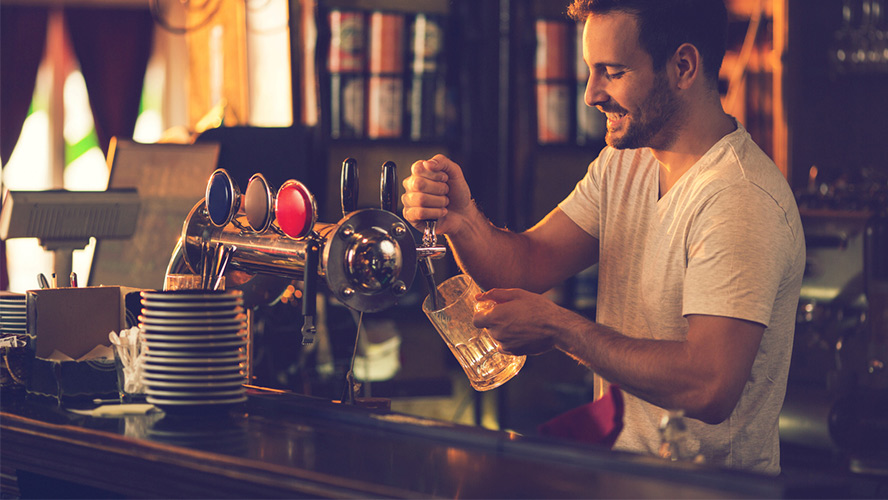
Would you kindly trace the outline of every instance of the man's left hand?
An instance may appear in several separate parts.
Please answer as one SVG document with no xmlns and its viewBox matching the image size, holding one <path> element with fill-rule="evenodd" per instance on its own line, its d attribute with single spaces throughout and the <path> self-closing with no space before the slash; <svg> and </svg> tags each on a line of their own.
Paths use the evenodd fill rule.
<svg viewBox="0 0 888 500">
<path fill-rule="evenodd" d="M 491 301 L 494 306 L 476 309 L 473 319 L 474 327 L 487 328 L 490 334 L 500 345 L 500 351 L 514 355 L 536 355 L 550 350 L 554 347 L 559 331 L 586 319 L 557 305 L 546 297 L 520 289 L 493 289 L 476 296 L 478 302 Z"/>
</svg>

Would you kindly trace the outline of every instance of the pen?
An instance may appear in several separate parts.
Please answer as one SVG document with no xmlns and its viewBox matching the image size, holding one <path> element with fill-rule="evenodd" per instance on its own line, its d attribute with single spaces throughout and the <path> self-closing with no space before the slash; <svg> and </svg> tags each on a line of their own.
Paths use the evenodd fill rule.
<svg viewBox="0 0 888 500">
<path fill-rule="evenodd" d="M 42 289 L 44 289 L 49 288 L 49 284 L 46 277 L 43 273 L 38 273 L 37 278 L 38 282 L 38 286 Z"/>
<path fill-rule="evenodd" d="M 52 281 L 52 288 L 57 288 L 58 286 L 58 282 L 56 273 L 52 273 L 51 277 Z"/>
<path fill-rule="evenodd" d="M 75 288 L 78 287 L 77 281 L 77 277 L 76 272 L 71 272 L 70 277 L 70 286 Z"/>
</svg>

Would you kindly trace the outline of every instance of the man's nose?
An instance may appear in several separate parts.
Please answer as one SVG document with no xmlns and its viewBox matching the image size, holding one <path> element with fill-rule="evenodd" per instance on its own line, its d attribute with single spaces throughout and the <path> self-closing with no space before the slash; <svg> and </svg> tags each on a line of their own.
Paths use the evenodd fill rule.
<svg viewBox="0 0 888 500">
<path fill-rule="evenodd" d="M 587 106 L 594 107 L 608 101 L 610 96 L 604 91 L 599 78 L 596 78 L 593 73 L 588 80 L 584 94 L 584 101 Z"/>
</svg>

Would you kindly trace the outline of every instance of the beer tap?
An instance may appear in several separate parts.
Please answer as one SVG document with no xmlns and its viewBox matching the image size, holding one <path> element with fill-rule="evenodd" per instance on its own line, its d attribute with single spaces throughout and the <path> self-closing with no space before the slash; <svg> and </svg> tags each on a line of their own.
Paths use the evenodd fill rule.
<svg viewBox="0 0 888 500">
<path fill-rule="evenodd" d="M 316 330 L 314 323 L 314 318 L 316 311 L 316 297 L 320 249 L 321 245 L 317 238 L 309 236 L 305 249 L 305 269 L 303 285 L 302 313 L 305 321 L 302 328 L 303 346 L 313 343 Z M 348 157 L 342 164 L 340 184 L 342 212 L 344 217 L 356 209 L 358 193 L 358 173 L 356 161 Z"/>
<path fill-rule="evenodd" d="M 294 180 L 286 181 L 275 200 L 275 214 L 279 211 L 279 203 L 289 205 L 289 211 L 280 206 L 282 213 L 296 213 L 295 220 L 284 224 L 287 229 L 284 233 L 297 239 L 302 238 L 305 243 L 304 250 L 305 254 L 303 280 L 302 314 L 304 322 L 301 330 L 303 346 L 313 344 L 317 330 L 314 320 L 316 315 L 317 287 L 320 262 L 320 254 L 321 242 L 319 236 L 313 229 L 316 218 L 316 211 L 313 197 L 304 185 Z"/>
<path fill-rule="evenodd" d="M 358 169 L 354 158 L 343 161 L 341 188 L 343 216 L 339 223 L 318 222 L 314 197 L 304 184 L 294 179 L 288 180 L 275 192 L 261 174 L 253 175 L 245 197 L 228 173 L 219 168 L 209 179 L 206 198 L 196 204 L 186 219 L 181 236 L 168 265 L 167 273 L 186 272 L 201 274 L 212 270 L 238 274 L 236 280 L 228 280 L 225 287 L 241 289 L 252 304 L 268 303 L 281 294 L 293 279 L 303 282 L 306 343 L 311 340 L 314 329 L 314 299 L 322 280 L 330 294 L 351 309 L 362 312 L 380 311 L 396 303 L 406 292 L 416 273 L 418 245 L 406 222 L 393 212 L 397 204 L 396 167 L 392 162 L 385 166 L 380 200 L 384 208 L 358 209 Z M 444 253 L 444 249 L 426 246 L 422 248 L 423 256 Z M 216 276 L 209 276 L 208 286 L 213 286 Z M 215 257 L 211 265 L 205 262 L 211 255 Z"/>
<path fill-rule="evenodd" d="M 343 217 L 346 217 L 357 209 L 357 205 L 359 190 L 359 177 L 356 160 L 352 158 L 346 158 L 342 164 L 340 184 L 341 192 L 341 204 Z"/>
<path fill-rule="evenodd" d="M 205 196 L 189 212 L 167 268 L 167 275 L 187 273 L 201 275 L 204 288 L 219 289 L 223 278 L 228 275 L 225 288 L 243 291 L 245 304 L 252 306 L 276 301 L 295 280 L 302 280 L 302 344 L 312 344 L 315 339 L 318 286 L 325 285 L 325 291 L 348 308 L 359 313 L 380 311 L 392 306 L 407 293 L 419 265 L 427 279 L 432 280 L 432 259 L 446 255 L 446 247 L 437 244 L 433 221 L 429 221 L 421 245 L 417 243 L 408 223 L 396 214 L 398 196 L 397 165 L 389 160 L 383 163 L 380 182 L 380 208 L 358 209 L 358 168 L 355 159 L 347 158 L 342 162 L 341 187 L 342 219 L 337 222 L 318 222 L 316 202 L 310 190 L 298 180 L 289 179 L 275 191 L 261 173 L 253 174 L 243 194 L 227 171 L 218 168 L 209 178 Z M 349 386 L 348 401 L 354 402 L 355 383 L 353 369 L 347 376 Z"/>
<path fill-rule="evenodd" d="M 347 157 L 342 164 L 340 183 L 342 215 L 345 218 L 357 209 L 357 205 L 359 186 L 359 177 L 356 160 Z M 361 322 L 358 320 L 358 329 L 349 370 L 346 374 L 346 392 L 345 403 L 351 405 L 355 405 L 355 394 L 359 389 L 356 385 L 354 374 L 354 363 L 358 348 Z"/>
<path fill-rule="evenodd" d="M 391 161 L 387 161 L 382 165 L 382 170 L 380 184 L 380 207 L 384 210 L 394 213 L 396 208 L 396 201 L 398 191 L 397 182 L 397 168 L 395 163 Z"/>
<path fill-rule="evenodd" d="M 437 236 L 435 233 L 436 219 L 425 220 L 426 224 L 422 239 L 422 246 L 417 250 L 420 257 L 418 261 L 419 268 L 425 278 L 431 300 L 432 309 L 437 311 L 440 307 L 434 277 L 434 267 L 431 255 L 423 256 L 421 250 L 433 248 L 437 246 Z"/>
<path fill-rule="evenodd" d="M 316 314 L 316 300 L 320 244 L 316 238 L 309 237 L 305 249 L 306 253 L 305 264 L 305 270 L 303 281 L 302 311 L 304 322 L 301 332 L 303 345 L 313 344 L 316 333 L 316 327 L 314 323 L 314 318 Z"/>
</svg>

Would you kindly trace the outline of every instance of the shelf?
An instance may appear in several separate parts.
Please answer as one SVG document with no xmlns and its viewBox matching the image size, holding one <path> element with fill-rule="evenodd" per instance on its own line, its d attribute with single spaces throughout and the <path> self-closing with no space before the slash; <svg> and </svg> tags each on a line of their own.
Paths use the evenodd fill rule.
<svg viewBox="0 0 888 500">
<path fill-rule="evenodd" d="M 323 8 L 334 9 L 332 8 L 365 10 L 374 11 L 392 11 L 432 13 L 445 14 L 449 12 L 449 2 L 442 0 L 319 0 L 319 6 Z"/>
</svg>

